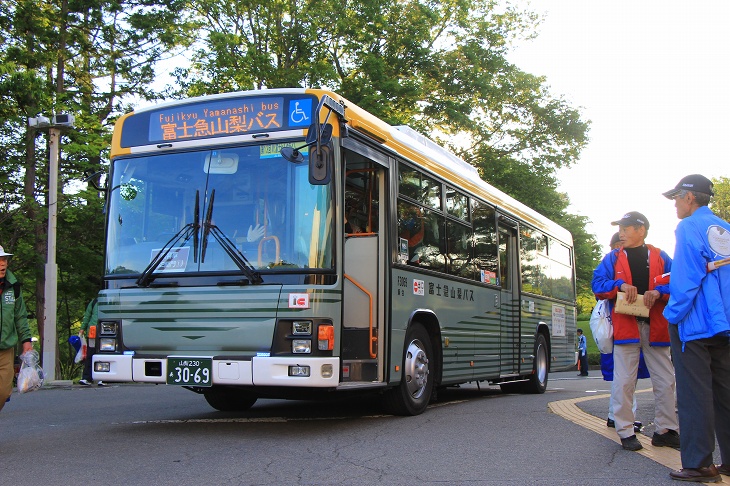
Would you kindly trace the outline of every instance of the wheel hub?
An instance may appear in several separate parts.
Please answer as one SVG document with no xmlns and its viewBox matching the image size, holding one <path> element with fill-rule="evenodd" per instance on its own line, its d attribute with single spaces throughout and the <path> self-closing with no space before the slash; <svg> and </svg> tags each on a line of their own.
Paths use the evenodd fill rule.
<svg viewBox="0 0 730 486">
<path fill-rule="evenodd" d="M 421 397 L 425 390 L 428 382 L 428 378 L 429 370 L 428 365 L 429 361 L 420 342 L 415 339 L 408 347 L 405 360 L 405 376 L 408 390 L 412 397 L 416 399 Z"/>
</svg>

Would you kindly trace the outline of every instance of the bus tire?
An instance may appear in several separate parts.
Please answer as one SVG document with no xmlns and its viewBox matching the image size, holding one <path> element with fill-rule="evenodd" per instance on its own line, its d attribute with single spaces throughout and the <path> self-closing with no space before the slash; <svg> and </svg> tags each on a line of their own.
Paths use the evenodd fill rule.
<svg viewBox="0 0 730 486">
<path fill-rule="evenodd" d="M 245 411 L 251 408 L 257 400 L 256 396 L 245 390 L 227 387 L 214 386 L 203 392 L 205 398 L 209 405 L 217 410 L 227 412 L 232 412 Z"/>
<path fill-rule="evenodd" d="M 525 393 L 540 394 L 545 392 L 547 388 L 549 369 L 549 359 L 548 355 L 547 342 L 543 334 L 538 334 L 535 342 L 533 368 L 529 381 L 525 383 Z"/>
<path fill-rule="evenodd" d="M 399 384 L 385 393 L 384 404 L 387 410 L 391 413 L 404 416 L 421 414 L 429 404 L 433 389 L 433 377 L 429 376 L 433 365 L 431 363 L 433 352 L 430 338 L 423 326 L 419 324 L 414 324 L 407 330 L 403 356 L 401 380 Z"/>
</svg>

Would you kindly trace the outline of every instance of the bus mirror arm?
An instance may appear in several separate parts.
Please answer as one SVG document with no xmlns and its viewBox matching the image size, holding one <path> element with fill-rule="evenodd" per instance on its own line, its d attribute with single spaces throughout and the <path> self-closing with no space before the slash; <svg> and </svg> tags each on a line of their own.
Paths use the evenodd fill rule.
<svg viewBox="0 0 730 486">
<path fill-rule="evenodd" d="M 306 139 L 304 144 L 298 147 L 283 147 L 280 152 L 283 157 L 290 162 L 298 164 L 303 162 L 304 158 L 300 151 L 303 148 L 317 144 L 319 151 L 322 143 L 326 144 L 330 142 L 331 140 L 333 128 L 331 124 L 327 124 L 322 127 L 322 132 L 321 136 L 318 136 L 318 130 L 315 124 L 311 124 L 309 128 Z"/>
<path fill-rule="evenodd" d="M 84 173 L 85 177 L 81 182 L 88 182 L 98 191 L 107 192 L 108 188 L 106 185 L 102 186 L 99 184 L 100 180 L 100 176 L 106 172 L 104 171 L 99 171 L 92 173 L 91 171 L 87 171 Z"/>
<path fill-rule="evenodd" d="M 323 95 L 315 111 L 314 115 L 315 123 L 311 124 L 308 130 L 305 144 L 299 147 L 283 147 L 280 154 L 287 160 L 294 163 L 302 163 L 305 159 L 298 150 L 316 144 L 315 156 L 321 158 L 323 147 L 330 143 L 333 131 L 333 126 L 328 122 L 330 115 L 334 112 L 342 124 L 346 123 L 345 112 L 345 105 L 336 101 L 328 95 Z M 320 112 L 325 108 L 328 110 L 324 122 L 320 124 Z M 314 178 L 322 183 L 320 179 Z"/>
</svg>

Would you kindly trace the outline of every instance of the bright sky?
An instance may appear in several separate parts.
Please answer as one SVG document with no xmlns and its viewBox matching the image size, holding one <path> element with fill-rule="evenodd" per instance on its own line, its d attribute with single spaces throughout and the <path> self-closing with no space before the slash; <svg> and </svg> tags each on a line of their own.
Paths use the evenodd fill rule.
<svg viewBox="0 0 730 486">
<path fill-rule="evenodd" d="M 674 255 L 674 228 L 678 222 L 673 203 L 661 196 L 687 174 L 700 173 L 710 178 L 730 175 L 728 164 L 730 105 L 729 63 L 730 45 L 730 3 L 726 0 L 665 1 L 645 0 L 538 0 L 532 2 L 532 9 L 544 17 L 537 39 L 519 46 L 509 59 L 522 69 L 536 75 L 545 75 L 554 95 L 562 95 L 575 107 L 581 107 L 583 118 L 591 120 L 590 141 L 576 165 L 559 173 L 560 190 L 569 194 L 572 212 L 586 216 L 593 221 L 588 230 L 596 235 L 605 253 L 612 234 L 618 229 L 609 224 L 631 210 L 643 212 L 651 226 L 647 241 Z"/>
</svg>

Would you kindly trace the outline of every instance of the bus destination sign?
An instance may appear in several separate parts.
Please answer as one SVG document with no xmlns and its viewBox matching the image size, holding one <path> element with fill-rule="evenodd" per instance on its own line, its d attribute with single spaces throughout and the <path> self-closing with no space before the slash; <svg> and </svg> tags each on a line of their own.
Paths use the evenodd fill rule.
<svg viewBox="0 0 730 486">
<path fill-rule="evenodd" d="M 267 98 L 240 98 L 202 103 L 154 111 L 150 114 L 149 125 L 149 141 L 177 141 L 228 135 L 245 134 L 251 132 L 282 130 L 284 123 L 284 99 L 280 97 L 269 97 Z"/>
</svg>

